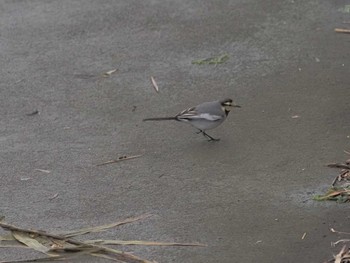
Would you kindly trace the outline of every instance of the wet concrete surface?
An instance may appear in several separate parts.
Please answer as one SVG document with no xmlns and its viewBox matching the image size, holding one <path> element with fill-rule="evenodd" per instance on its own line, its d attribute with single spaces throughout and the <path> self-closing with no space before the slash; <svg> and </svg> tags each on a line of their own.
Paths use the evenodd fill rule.
<svg viewBox="0 0 350 263">
<path fill-rule="evenodd" d="M 132 247 L 125 250 L 158 262 L 323 262 L 339 250 L 329 245 L 339 237 L 329 232 L 330 227 L 349 232 L 347 204 L 314 202 L 311 197 L 326 190 L 337 172 L 324 166 L 328 162 L 345 160 L 348 156 L 342 151 L 350 148 L 349 95 L 350 35 L 334 33 L 334 28 L 348 26 L 342 22 L 350 19 L 349 14 L 338 11 L 347 1 L 150 1 L 3 1 L 0 5 L 1 94 L 0 98 L 1 162 L 0 214 L 6 216 L 6 221 L 20 226 L 55 231 L 108 223 L 133 215 L 152 212 L 153 218 L 97 235 L 106 238 L 207 243 L 207 248 L 150 248 Z M 217 143 L 208 143 L 189 126 L 176 122 L 142 123 L 143 118 L 173 114 L 204 101 L 215 100 L 230 96 L 243 107 L 231 113 L 225 123 L 209 133 L 222 139 Z M 227 53 L 231 57 L 226 63 L 218 65 L 192 65 L 190 61 Z M 38 255 L 24 251 L 1 249 L 1 259 L 23 259 Z M 140 158 L 103 167 L 96 164 L 124 155 L 145 154 Z M 154 76 L 160 88 L 160 94 L 154 93 L 149 76 Z M 108 78 L 103 78 L 101 74 L 115 68 L 119 70 Z M 105 262 L 99 259 L 80 259 L 75 262 Z M 26 116 L 36 110 L 40 111 L 38 115 Z M 48 174 L 35 169 L 50 170 Z M 57 192 L 57 198 L 49 200 Z"/>
</svg>

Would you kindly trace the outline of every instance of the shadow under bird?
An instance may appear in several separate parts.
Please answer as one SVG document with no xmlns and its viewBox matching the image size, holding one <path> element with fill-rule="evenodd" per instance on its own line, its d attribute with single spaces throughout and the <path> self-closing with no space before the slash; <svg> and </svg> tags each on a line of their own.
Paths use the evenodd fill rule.
<svg viewBox="0 0 350 263">
<path fill-rule="evenodd" d="M 189 108 L 183 111 L 172 117 L 147 118 L 142 121 L 157 121 L 174 120 L 191 124 L 200 131 L 197 133 L 201 133 L 210 141 L 218 141 L 221 139 L 216 139 L 207 134 L 206 131 L 215 128 L 224 122 L 232 108 L 235 107 L 239 108 L 242 107 L 233 103 L 232 99 L 227 98 L 227 99 L 220 100 L 209 102 L 205 102 L 198 105 L 194 107 Z"/>
</svg>

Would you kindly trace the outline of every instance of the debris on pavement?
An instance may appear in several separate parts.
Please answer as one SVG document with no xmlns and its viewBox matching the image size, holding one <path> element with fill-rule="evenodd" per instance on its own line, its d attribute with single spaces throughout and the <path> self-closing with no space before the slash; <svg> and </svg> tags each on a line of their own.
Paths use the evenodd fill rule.
<svg viewBox="0 0 350 263">
<path fill-rule="evenodd" d="M 51 173 L 51 171 L 43 169 L 35 169 L 35 171 L 36 171 L 44 173 L 48 173 L 46 174 Z"/>
<path fill-rule="evenodd" d="M 338 203 L 342 203 L 349 202 L 350 200 L 350 188 L 344 188 L 336 187 L 332 187 L 323 195 L 315 195 L 313 199 L 317 201 L 323 201 L 327 200 L 332 201 L 337 201 Z"/>
<path fill-rule="evenodd" d="M 5 230 L 11 233 L 0 237 L 0 248 L 25 248 L 34 250 L 43 253 L 47 257 L 22 260 L 6 261 L 0 261 L 3 263 L 26 262 L 38 262 L 64 260 L 71 260 L 83 255 L 88 256 L 99 257 L 119 262 L 134 263 L 152 263 L 152 262 L 129 253 L 122 250 L 110 248 L 104 245 L 117 245 L 124 246 L 133 245 L 156 246 L 193 246 L 202 247 L 207 245 L 196 243 L 167 243 L 161 242 L 130 240 L 132 241 L 114 240 L 86 240 L 82 241 L 71 238 L 95 232 L 100 232 L 115 227 L 149 218 L 151 214 L 144 214 L 139 216 L 129 218 L 110 224 L 93 227 L 89 227 L 71 231 L 62 232 L 55 234 L 39 230 L 28 229 L 20 228 L 16 226 L 8 224 L 0 220 L 0 227 Z"/>
<path fill-rule="evenodd" d="M 346 163 L 333 163 L 327 164 L 327 167 L 334 168 L 338 168 L 342 169 L 338 175 L 335 178 L 332 183 L 332 187 L 333 186 L 340 183 L 344 184 L 342 185 L 347 187 L 349 186 L 349 182 L 346 181 L 350 181 L 350 159 L 349 159 L 344 162 Z M 344 182 L 345 180 L 345 184 Z"/>
<path fill-rule="evenodd" d="M 335 32 L 340 33 L 350 33 L 350 29 L 335 28 L 335 30 L 334 28 Z"/>
<path fill-rule="evenodd" d="M 151 76 L 151 81 L 154 88 L 157 93 L 159 93 L 159 88 L 153 76 Z"/>
<path fill-rule="evenodd" d="M 27 181 L 33 179 L 30 177 L 21 177 L 20 180 L 23 181 Z"/>
<path fill-rule="evenodd" d="M 59 194 L 57 193 L 55 194 L 48 199 L 51 200 L 52 200 L 58 197 Z"/>
<path fill-rule="evenodd" d="M 118 157 L 117 159 L 111 160 L 98 164 L 96 165 L 99 166 L 115 163 L 122 161 L 138 158 L 144 155 L 142 153 L 141 155 L 127 156 L 126 155 Z"/>
<path fill-rule="evenodd" d="M 333 233 L 341 234 L 345 234 L 350 235 L 350 233 L 346 232 L 344 232 L 338 231 L 333 228 L 330 228 L 330 231 Z"/>
<path fill-rule="evenodd" d="M 334 257 L 334 261 L 330 261 L 332 262 L 337 263 L 344 263 L 349 262 L 350 258 L 349 249 L 348 250 L 347 246 L 343 246 L 343 247 L 339 253 Z"/>
<path fill-rule="evenodd" d="M 328 190 L 324 195 L 318 195 L 314 196 L 314 200 L 321 201 L 329 200 L 334 201 L 341 203 L 349 202 L 350 200 L 350 159 L 345 161 L 345 163 L 333 163 L 327 164 L 327 167 L 333 168 L 337 168 L 341 169 L 339 173 L 334 179 L 331 184 L 331 186 Z"/>
<path fill-rule="evenodd" d="M 215 65 L 224 63 L 225 62 L 229 59 L 229 56 L 226 54 L 220 56 L 207 58 L 205 59 L 193 60 L 192 63 L 193 64 L 201 65 L 206 64 L 215 64 Z"/>
<path fill-rule="evenodd" d="M 39 111 L 37 110 L 32 111 L 34 112 L 28 113 L 27 112 L 26 116 L 33 116 L 39 114 Z"/>
<path fill-rule="evenodd" d="M 346 244 L 345 244 L 339 252 L 335 255 L 333 259 L 326 261 L 326 263 L 349 263 L 350 261 L 350 253 L 349 246 Z M 331 242 L 331 244 L 333 247 L 340 243 L 349 243 L 350 241 L 350 239 L 341 239 L 335 242 Z M 332 228 L 330 228 L 330 230 L 332 233 L 341 234 L 345 234 L 350 235 L 350 233 L 345 232 L 337 231 Z"/>
<path fill-rule="evenodd" d="M 104 73 L 103 72 L 103 77 L 110 77 L 112 74 L 117 72 L 117 69 L 113 69 L 113 70 L 108 71 Z"/>
</svg>

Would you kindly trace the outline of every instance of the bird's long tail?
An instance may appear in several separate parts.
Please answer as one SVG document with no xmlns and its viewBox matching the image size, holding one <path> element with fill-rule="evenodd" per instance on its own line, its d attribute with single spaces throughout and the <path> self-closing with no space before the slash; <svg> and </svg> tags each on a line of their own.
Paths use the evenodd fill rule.
<svg viewBox="0 0 350 263">
<path fill-rule="evenodd" d="M 142 120 L 145 121 L 156 121 L 171 120 L 177 120 L 177 118 L 175 117 L 159 117 L 157 118 L 147 118 Z"/>
</svg>

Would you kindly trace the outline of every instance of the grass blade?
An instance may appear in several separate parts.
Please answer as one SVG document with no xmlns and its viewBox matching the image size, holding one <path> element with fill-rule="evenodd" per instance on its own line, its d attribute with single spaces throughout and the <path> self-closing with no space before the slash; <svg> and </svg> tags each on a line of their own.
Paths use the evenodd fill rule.
<svg viewBox="0 0 350 263">
<path fill-rule="evenodd" d="M 107 245 L 134 245 L 153 246 L 197 246 L 204 247 L 208 245 L 197 243 L 185 243 L 167 242 L 163 242 L 147 241 L 129 240 L 131 241 L 117 240 L 103 240 L 99 239 L 101 240 L 88 240 L 84 242 L 88 244 Z"/>
<path fill-rule="evenodd" d="M 104 231 L 110 228 L 116 227 L 122 225 L 130 223 L 137 221 L 142 220 L 151 216 L 150 214 L 145 214 L 135 217 L 128 218 L 124 220 L 109 224 L 93 227 L 89 227 L 76 230 L 69 231 L 61 233 L 60 234 L 67 238 L 70 237 L 91 233 Z"/>
<path fill-rule="evenodd" d="M 13 237 L 21 243 L 35 250 L 43 253 L 48 254 L 49 248 L 48 248 L 42 244 L 37 240 L 33 238 L 27 233 L 22 232 L 18 231 L 12 231 L 12 233 Z"/>
</svg>

